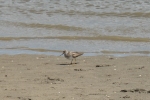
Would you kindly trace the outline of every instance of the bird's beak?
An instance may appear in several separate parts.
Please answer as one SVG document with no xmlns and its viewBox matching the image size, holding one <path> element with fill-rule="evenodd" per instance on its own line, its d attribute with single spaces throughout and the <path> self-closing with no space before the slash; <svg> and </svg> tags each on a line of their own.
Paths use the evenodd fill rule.
<svg viewBox="0 0 150 100">
<path fill-rule="evenodd" d="M 60 56 L 64 54 L 63 52 Z"/>
</svg>

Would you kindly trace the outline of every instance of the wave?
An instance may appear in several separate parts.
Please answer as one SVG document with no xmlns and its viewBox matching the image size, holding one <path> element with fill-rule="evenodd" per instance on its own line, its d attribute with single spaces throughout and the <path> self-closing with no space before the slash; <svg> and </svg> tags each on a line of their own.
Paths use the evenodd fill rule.
<svg viewBox="0 0 150 100">
<path fill-rule="evenodd" d="M 72 30 L 72 31 L 76 30 L 74 31 L 81 31 L 86 30 L 84 28 L 72 26 L 62 25 L 61 24 L 57 25 L 47 24 L 33 23 L 28 23 L 18 22 L 4 21 L 0 21 L 1 23 L 15 26 L 21 27 L 34 28 L 39 28 L 52 29 L 63 30 L 68 31 Z"/>
<path fill-rule="evenodd" d="M 116 41 L 120 41 L 135 42 L 150 42 L 150 38 L 145 38 L 135 37 L 137 38 L 130 37 L 116 36 L 108 36 L 103 35 L 94 37 L 78 36 L 60 36 L 56 37 L 52 36 L 42 37 L 0 37 L 0 41 L 7 41 L 18 40 L 22 40 L 37 39 L 55 39 L 68 40 L 72 40 L 70 41 L 75 40 L 103 40 Z"/>
<path fill-rule="evenodd" d="M 113 16 L 116 17 L 142 17 L 149 18 L 150 16 L 150 12 L 145 11 L 147 10 L 143 11 L 135 10 L 135 12 L 132 8 L 131 11 L 129 10 L 124 9 L 123 11 L 123 9 L 119 12 L 115 10 L 114 9 L 111 13 L 110 11 L 112 10 L 110 7 L 111 10 L 108 10 L 104 12 L 104 10 L 103 9 L 92 11 L 90 9 L 86 11 L 87 10 L 81 11 L 73 10 L 57 9 L 58 10 L 54 9 L 49 10 L 43 9 L 38 9 L 40 10 L 35 9 L 31 8 L 33 9 L 28 9 L 28 10 L 20 8 L 16 8 L 20 11 L 18 12 L 22 12 L 26 11 L 26 15 L 28 12 L 28 14 L 32 13 L 33 14 L 44 14 L 44 13 L 48 15 L 48 16 L 52 16 L 54 14 L 59 14 L 72 16 L 73 15 L 82 15 L 86 16 L 85 15 L 89 16 L 93 16 L 106 17 L 104 16 L 109 17 Z"/>
<path fill-rule="evenodd" d="M 82 15 L 93 16 L 106 17 L 104 16 L 109 17 L 113 16 L 116 17 L 142 17 L 149 18 L 150 17 L 150 13 L 149 12 L 145 13 L 147 12 L 118 12 L 120 13 L 116 12 L 100 12 L 86 11 L 83 12 L 79 11 L 72 10 L 68 11 L 60 10 L 54 10 L 56 11 L 51 11 L 47 12 L 48 16 L 49 14 L 58 13 L 60 14 L 61 12 L 62 16 L 63 14 L 66 15 Z"/>
<path fill-rule="evenodd" d="M 0 48 L 1 49 L 12 49 L 10 50 L 14 49 L 25 50 L 35 51 L 40 52 L 63 52 L 60 50 L 52 50 L 39 48 L 34 48 L 22 47 L 13 47 L 11 48 Z"/>
</svg>

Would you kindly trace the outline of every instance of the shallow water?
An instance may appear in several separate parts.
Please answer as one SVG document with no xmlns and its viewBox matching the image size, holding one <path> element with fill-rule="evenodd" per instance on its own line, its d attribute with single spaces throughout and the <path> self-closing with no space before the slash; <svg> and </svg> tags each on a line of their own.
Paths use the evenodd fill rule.
<svg viewBox="0 0 150 100">
<path fill-rule="evenodd" d="M 150 23 L 150 0 L 1 0 L 0 3 L 0 54 L 36 54 L 59 55 L 61 51 L 67 49 L 67 50 L 80 51 L 85 52 L 85 55 L 113 55 L 117 56 L 132 55 L 150 55 L 150 27 L 149 29 Z"/>
</svg>

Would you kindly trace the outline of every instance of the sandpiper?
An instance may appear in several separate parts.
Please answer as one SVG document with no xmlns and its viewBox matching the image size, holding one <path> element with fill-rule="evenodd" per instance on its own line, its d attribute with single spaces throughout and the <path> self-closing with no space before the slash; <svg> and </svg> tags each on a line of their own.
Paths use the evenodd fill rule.
<svg viewBox="0 0 150 100">
<path fill-rule="evenodd" d="M 60 56 L 64 54 L 64 57 L 68 59 L 71 59 L 71 64 L 74 64 L 72 62 L 74 58 L 75 60 L 75 64 L 77 64 L 76 61 L 76 57 L 83 55 L 83 53 L 81 52 L 76 52 L 64 50 L 62 54 Z"/>
</svg>

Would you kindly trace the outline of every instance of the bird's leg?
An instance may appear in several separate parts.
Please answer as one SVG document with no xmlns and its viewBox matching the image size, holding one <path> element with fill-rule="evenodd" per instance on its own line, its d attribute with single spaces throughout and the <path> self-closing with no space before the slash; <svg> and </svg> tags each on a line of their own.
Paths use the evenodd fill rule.
<svg viewBox="0 0 150 100">
<path fill-rule="evenodd" d="M 76 61 L 76 57 L 75 60 L 75 64 L 77 64 Z"/>
<path fill-rule="evenodd" d="M 73 58 L 71 61 L 71 65 L 73 60 Z"/>
</svg>

